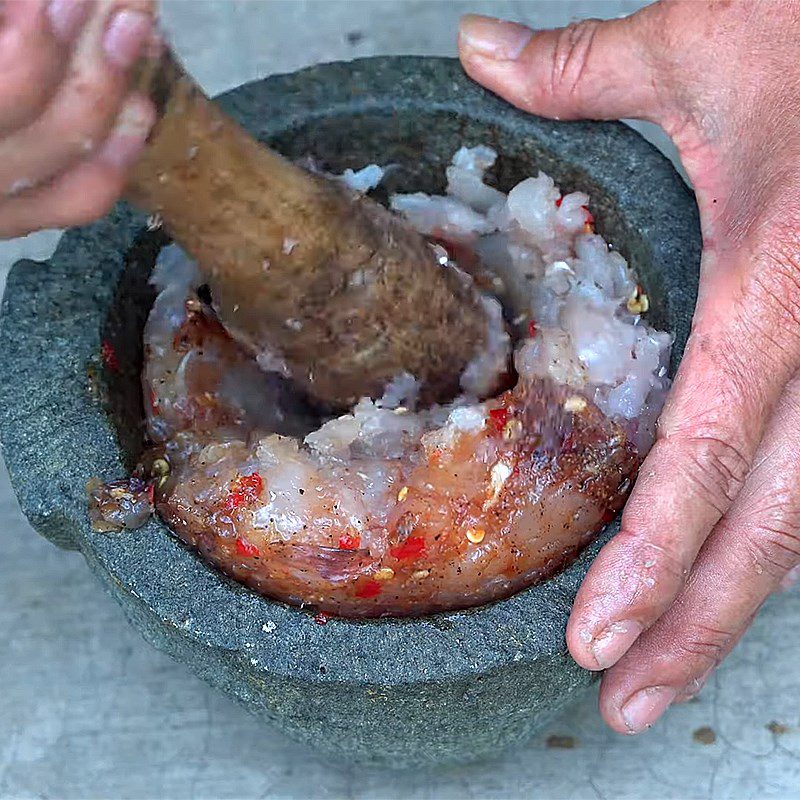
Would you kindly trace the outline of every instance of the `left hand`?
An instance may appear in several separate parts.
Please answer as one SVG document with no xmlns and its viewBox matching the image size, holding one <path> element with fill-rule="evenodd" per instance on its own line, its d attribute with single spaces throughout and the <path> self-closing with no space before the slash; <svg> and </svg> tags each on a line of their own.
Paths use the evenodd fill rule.
<svg viewBox="0 0 800 800">
<path fill-rule="evenodd" d="M 20 236 L 39 229 L 84 224 L 105 214 L 124 190 L 130 169 L 144 148 L 156 114 L 150 99 L 130 87 L 135 63 L 154 42 L 154 0 L 10 0 L 0 4 L 0 239 Z"/>
</svg>

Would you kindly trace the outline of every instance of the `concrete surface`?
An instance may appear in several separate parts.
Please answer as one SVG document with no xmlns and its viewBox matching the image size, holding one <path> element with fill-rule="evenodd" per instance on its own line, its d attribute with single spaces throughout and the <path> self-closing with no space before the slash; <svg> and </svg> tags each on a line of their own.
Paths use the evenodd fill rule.
<svg viewBox="0 0 800 800">
<path fill-rule="evenodd" d="M 655 730 L 634 739 L 616 736 L 601 725 L 593 696 L 567 713 L 531 745 L 492 762 L 442 772 L 395 775 L 325 764 L 263 726 L 167 658 L 153 651 L 128 627 L 120 611 L 92 579 L 80 555 L 58 551 L 34 535 L 21 516 L 0 470 L 0 518 L 4 535 L 0 571 L 0 798 L 182 797 L 341 798 L 709 798 L 800 798 L 800 591 L 773 597 L 747 636 L 696 702 L 674 708 Z M 640 6 L 638 2 L 353 2 L 296 2 L 174 2 L 165 11 L 179 51 L 210 91 L 218 91 L 257 76 L 318 61 L 381 53 L 452 53 L 454 24 L 461 13 L 471 9 L 519 19 L 538 26 L 560 24 L 577 15 L 613 16 Z M 21 255 L 45 258 L 55 242 L 55 234 L 42 234 L 0 246 L 1 280 L 8 265 Z"/>
</svg>

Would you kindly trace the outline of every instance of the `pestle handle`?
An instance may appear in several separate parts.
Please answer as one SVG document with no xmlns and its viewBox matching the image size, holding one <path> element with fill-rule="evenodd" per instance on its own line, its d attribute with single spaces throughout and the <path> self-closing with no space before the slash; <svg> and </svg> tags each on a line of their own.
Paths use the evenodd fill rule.
<svg viewBox="0 0 800 800">
<path fill-rule="evenodd" d="M 205 93 L 183 68 L 169 46 L 162 41 L 157 48 L 158 52 L 141 59 L 137 65 L 132 88 L 136 89 L 149 97 L 154 104 L 159 118 L 163 115 L 170 99 L 185 95 L 188 100 L 193 96 L 206 97 Z"/>
<path fill-rule="evenodd" d="M 217 107 L 186 72 L 167 46 L 139 66 L 135 85 L 154 100 L 159 116 L 144 154 L 134 170 L 127 191 L 128 199 L 147 210 L 160 214 L 169 233 L 197 261 L 211 289 L 216 310 L 229 331 L 265 364 L 289 374 L 312 398 L 329 407 L 349 407 L 361 396 L 380 396 L 387 383 L 405 371 L 420 380 L 422 402 L 451 399 L 458 391 L 460 375 L 486 339 L 487 325 L 484 308 L 475 290 L 454 271 L 440 267 L 428 242 L 379 205 L 300 168 L 259 143 Z"/>
</svg>

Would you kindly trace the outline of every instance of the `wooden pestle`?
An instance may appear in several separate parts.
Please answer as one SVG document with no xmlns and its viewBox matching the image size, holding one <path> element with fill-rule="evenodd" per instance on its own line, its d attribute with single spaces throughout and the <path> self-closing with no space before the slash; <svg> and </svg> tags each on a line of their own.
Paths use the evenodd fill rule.
<svg viewBox="0 0 800 800">
<path fill-rule="evenodd" d="M 390 380 L 405 370 L 422 382 L 422 402 L 447 400 L 458 393 L 460 374 L 485 341 L 487 322 L 476 292 L 454 270 L 440 266 L 429 243 L 380 205 L 322 177 L 312 175 L 256 141 L 204 94 L 166 47 L 160 56 L 150 57 L 139 69 L 137 85 L 155 101 L 160 117 L 129 184 L 128 197 L 134 203 L 160 215 L 168 232 L 199 264 L 210 287 L 218 315 L 233 335 L 260 357 L 261 363 L 280 364 L 313 399 L 329 407 L 349 407 L 361 396 L 379 397 Z"/>
</svg>

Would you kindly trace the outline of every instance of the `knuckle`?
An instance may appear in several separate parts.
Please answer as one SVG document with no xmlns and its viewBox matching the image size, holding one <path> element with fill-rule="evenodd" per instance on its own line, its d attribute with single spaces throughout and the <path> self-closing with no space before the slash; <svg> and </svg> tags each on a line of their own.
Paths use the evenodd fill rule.
<svg viewBox="0 0 800 800">
<path fill-rule="evenodd" d="M 86 150 L 89 142 L 92 147 L 101 140 L 113 124 L 118 108 L 120 98 L 105 76 L 98 74 L 83 79 L 74 87 L 59 105 L 53 128 L 70 149 Z"/>
<path fill-rule="evenodd" d="M 694 675 L 717 666 L 723 659 L 736 639 L 737 632 L 697 622 L 689 622 L 682 628 L 680 636 L 674 643 L 675 652 L 674 656 L 678 663 L 686 663 L 687 671 Z"/>
<path fill-rule="evenodd" d="M 613 541 L 626 551 L 635 553 L 631 568 L 636 588 L 632 600 L 646 605 L 653 603 L 653 596 L 663 591 L 666 583 L 671 587 L 669 597 L 673 596 L 686 581 L 692 563 L 676 540 L 656 540 L 649 526 L 636 526 L 631 528 L 623 527 Z"/>
<path fill-rule="evenodd" d="M 746 554 L 758 574 L 765 572 L 774 582 L 780 582 L 786 574 L 800 563 L 800 511 L 797 507 L 795 498 L 779 493 L 773 497 L 766 508 L 762 505 L 759 509 L 760 519 L 753 524 L 745 526 L 740 533 L 744 541 Z"/>
<path fill-rule="evenodd" d="M 0 90 L 0 106 L 2 106 L 2 116 L 6 119 L 8 128 L 19 128 L 29 124 L 43 113 L 54 93 L 56 85 L 52 78 L 52 66 L 46 59 L 39 57 L 24 57 L 3 75 L 3 84 Z"/>
<path fill-rule="evenodd" d="M 749 460 L 733 437 L 701 431 L 694 432 L 690 431 L 674 434 L 666 440 L 681 451 L 681 462 L 685 471 L 685 475 L 694 491 L 721 515 L 738 493 L 744 482 L 749 470 Z"/>
<path fill-rule="evenodd" d="M 595 19 L 587 19 L 568 25 L 559 32 L 553 53 L 550 76 L 550 91 L 552 95 L 568 97 L 576 94 L 580 91 L 585 73 L 592 53 L 593 45 L 600 21 Z"/>
<path fill-rule="evenodd" d="M 706 435 L 735 443 L 738 449 L 743 449 L 750 440 L 760 438 L 760 432 L 749 426 L 742 425 L 740 420 L 758 412 L 759 406 L 763 401 L 762 383 L 770 368 L 763 364 L 752 362 L 758 357 L 751 348 L 741 346 L 753 342 L 754 336 L 742 329 L 739 318 L 729 326 L 721 324 L 715 316 L 696 319 L 688 344 L 688 360 L 692 361 L 691 376 L 684 385 L 682 402 L 663 413 L 658 423 L 658 435 L 670 438 L 681 436 L 702 438 Z"/>
</svg>

